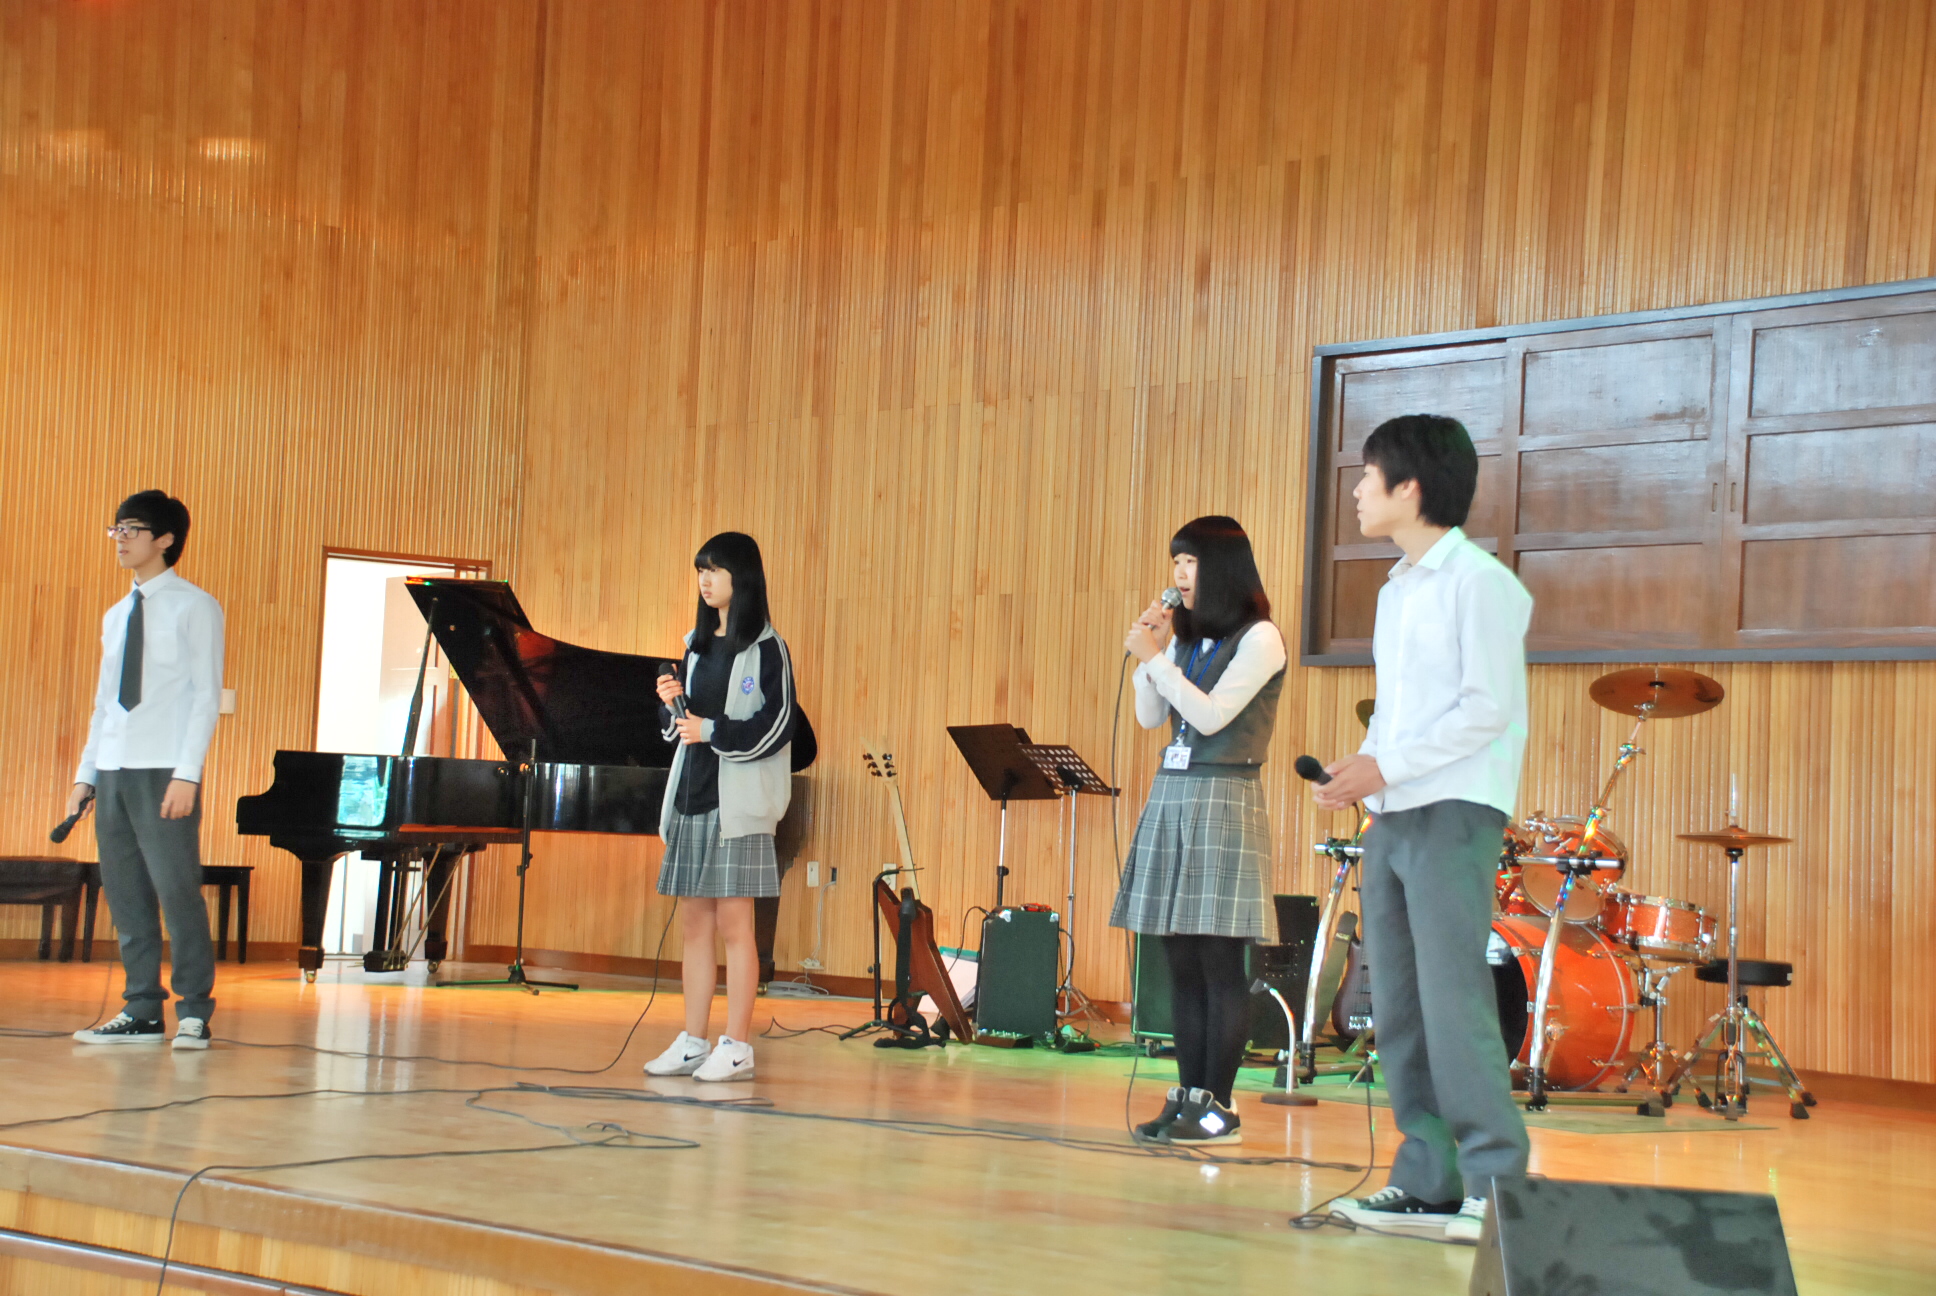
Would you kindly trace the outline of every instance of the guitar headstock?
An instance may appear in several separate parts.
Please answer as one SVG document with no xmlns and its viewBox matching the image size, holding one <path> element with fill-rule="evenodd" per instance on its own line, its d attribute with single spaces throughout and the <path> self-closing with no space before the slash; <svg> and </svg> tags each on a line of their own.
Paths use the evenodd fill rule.
<svg viewBox="0 0 1936 1296">
<path fill-rule="evenodd" d="M 898 773 L 895 767 L 893 753 L 880 751 L 879 744 L 870 739 L 863 739 L 863 753 L 862 758 L 869 772 L 872 776 L 892 781 L 898 778 Z"/>
</svg>

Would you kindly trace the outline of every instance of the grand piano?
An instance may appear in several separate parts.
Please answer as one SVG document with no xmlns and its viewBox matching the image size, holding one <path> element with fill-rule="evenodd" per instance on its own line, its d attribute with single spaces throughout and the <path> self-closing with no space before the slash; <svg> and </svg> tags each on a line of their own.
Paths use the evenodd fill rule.
<svg viewBox="0 0 1936 1296">
<path fill-rule="evenodd" d="M 520 843 L 526 831 L 656 835 L 673 746 L 661 738 L 655 681 L 664 658 L 593 650 L 536 633 L 508 583 L 411 576 L 406 586 L 506 759 L 278 751 L 269 790 L 237 799 L 237 830 L 290 852 L 302 863 L 300 967 L 311 982 L 323 963 L 322 939 L 334 863 L 352 852 L 381 862 L 375 947 L 363 960 L 369 971 L 395 971 L 407 964 L 410 952 L 397 939 L 405 924 L 402 880 L 412 868 L 423 868 L 424 954 L 434 971 L 446 956 L 451 883 L 458 860 L 493 843 Z M 812 763 L 815 741 L 803 714 L 793 741 L 793 769 Z"/>
</svg>

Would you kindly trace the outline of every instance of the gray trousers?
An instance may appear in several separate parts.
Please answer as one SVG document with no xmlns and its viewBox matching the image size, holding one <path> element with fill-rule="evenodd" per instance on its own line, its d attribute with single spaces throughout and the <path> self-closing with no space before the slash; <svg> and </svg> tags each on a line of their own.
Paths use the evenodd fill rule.
<svg viewBox="0 0 1936 1296">
<path fill-rule="evenodd" d="M 1364 841 L 1362 896 L 1378 1055 L 1402 1144 L 1395 1158 L 1389 1183 L 1428 1202 L 1451 1202 L 1467 1196 L 1490 1197 L 1492 1179 L 1523 1180 L 1530 1148 L 1522 1116 L 1514 1101 L 1487 951 L 1494 899 L 1494 880 L 1506 816 L 1492 807 L 1454 800 L 1378 815 Z"/>
<path fill-rule="evenodd" d="M 98 773 L 95 812 L 102 884 L 118 934 L 125 975 L 124 998 L 128 1014 L 140 1020 L 161 1021 L 167 996 L 161 985 L 162 920 L 165 916 L 170 948 L 172 988 L 178 1000 L 176 1016 L 210 1019 L 213 1011 L 214 954 L 202 891 L 199 834 L 201 807 L 198 793 L 195 809 L 185 819 L 163 820 L 159 814 L 162 797 L 174 773 L 169 769 L 125 769 Z"/>
</svg>

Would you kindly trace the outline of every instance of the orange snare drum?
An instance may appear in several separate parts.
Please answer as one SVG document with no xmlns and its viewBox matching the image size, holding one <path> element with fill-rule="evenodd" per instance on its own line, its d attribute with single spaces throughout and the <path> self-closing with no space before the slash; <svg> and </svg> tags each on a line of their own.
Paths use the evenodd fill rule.
<svg viewBox="0 0 1936 1296">
<path fill-rule="evenodd" d="M 1609 938 L 1632 949 L 1641 959 L 1665 963 L 1706 963 L 1710 958 L 1716 933 L 1716 919 L 1694 904 L 1669 898 L 1611 890 L 1606 893 L 1599 916 L 1600 926 Z"/>
<path fill-rule="evenodd" d="M 1556 952 L 1548 1015 L 1549 1032 L 1559 1029 L 1551 1039 L 1546 1064 L 1549 1085 L 1554 1089 L 1585 1090 L 1620 1076 L 1630 1047 L 1637 1000 L 1636 976 L 1615 945 L 1590 927 L 1565 923 Z M 1498 1001 L 1501 1031 L 1509 1056 L 1523 1064 L 1529 1062 L 1531 1041 L 1529 1029 L 1548 920 L 1504 916 L 1494 920 L 1488 950 Z"/>
<path fill-rule="evenodd" d="M 1509 847 L 1516 855 L 1520 870 L 1519 890 L 1539 913 L 1551 915 L 1558 900 L 1564 875 L 1555 859 L 1582 859 L 1593 863 L 1593 874 L 1576 882 L 1568 897 L 1564 919 L 1570 923 L 1590 923 L 1598 918 L 1604 899 L 1604 888 L 1624 875 L 1629 853 L 1617 837 L 1603 826 L 1598 829 L 1592 843 L 1583 848 L 1585 820 L 1568 816 L 1533 816 L 1509 828 Z"/>
</svg>

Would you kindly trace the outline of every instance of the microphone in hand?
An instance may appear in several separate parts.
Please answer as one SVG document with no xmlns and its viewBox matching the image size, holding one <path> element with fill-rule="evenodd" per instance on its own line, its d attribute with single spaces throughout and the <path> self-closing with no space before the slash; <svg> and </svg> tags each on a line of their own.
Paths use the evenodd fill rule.
<svg viewBox="0 0 1936 1296">
<path fill-rule="evenodd" d="M 675 719 L 683 720 L 687 717 L 688 711 L 685 696 L 681 693 L 670 700 L 667 704 Z M 678 673 L 675 665 L 670 662 L 662 662 L 659 669 L 660 678 L 676 678 Z"/>
<path fill-rule="evenodd" d="M 94 797 L 90 793 L 82 801 L 77 809 L 49 832 L 50 841 L 57 844 L 65 841 L 79 821 L 86 813 Z"/>
<path fill-rule="evenodd" d="M 1294 762 L 1295 772 L 1305 780 L 1320 785 L 1332 782 L 1332 777 L 1314 756 L 1300 755 Z"/>
<path fill-rule="evenodd" d="M 1165 589 L 1159 597 L 1159 601 L 1166 610 L 1174 611 L 1182 606 L 1183 601 L 1181 593 L 1176 587 L 1172 586 Z"/>
</svg>

